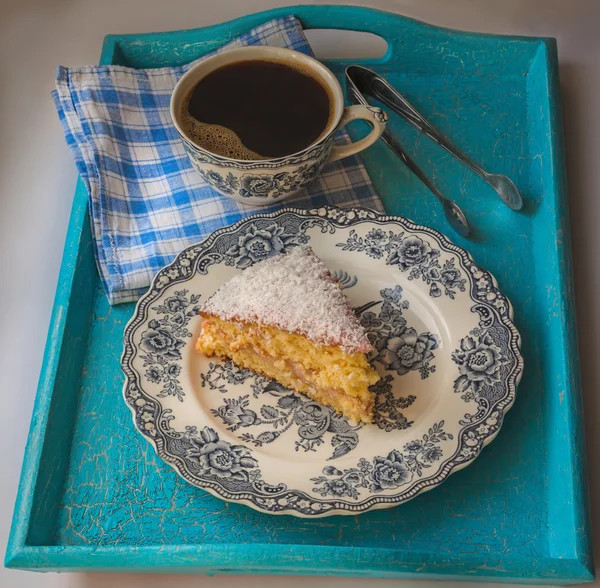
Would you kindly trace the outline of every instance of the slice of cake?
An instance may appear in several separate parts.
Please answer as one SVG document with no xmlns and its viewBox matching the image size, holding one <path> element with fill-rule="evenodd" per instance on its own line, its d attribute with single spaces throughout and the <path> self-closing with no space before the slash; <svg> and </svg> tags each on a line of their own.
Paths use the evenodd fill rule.
<svg viewBox="0 0 600 588">
<path fill-rule="evenodd" d="M 304 393 L 317 402 L 330 407 L 355 422 L 372 422 L 374 398 L 368 387 L 378 381 L 379 376 L 367 361 L 366 354 L 373 349 L 364 330 L 351 308 L 336 279 L 309 247 L 297 247 L 290 253 L 263 261 L 241 272 L 222 285 L 201 309 L 202 325 L 196 348 L 205 355 L 231 359 L 240 366 L 276 380 L 288 388 Z"/>
</svg>

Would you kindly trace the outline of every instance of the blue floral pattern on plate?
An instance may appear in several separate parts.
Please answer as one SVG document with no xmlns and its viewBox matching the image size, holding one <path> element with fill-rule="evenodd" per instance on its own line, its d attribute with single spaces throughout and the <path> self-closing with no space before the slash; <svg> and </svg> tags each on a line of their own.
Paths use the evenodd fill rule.
<svg viewBox="0 0 600 588">
<path fill-rule="evenodd" d="M 387 217 L 365 209 L 322 208 L 309 211 L 289 209 L 270 214 L 259 214 L 216 232 L 211 238 L 182 252 L 172 264 L 159 272 L 126 329 L 122 365 L 127 378 L 123 393 L 138 430 L 153 443 L 158 454 L 189 482 L 227 500 L 238 501 L 263 511 L 307 517 L 357 513 L 405 502 L 471 462 L 497 434 L 505 414 L 512 404 L 522 368 L 518 334 L 513 324 L 511 307 L 491 275 L 475 265 L 469 255 L 434 231 L 416 226 L 406 219 Z M 368 357 L 382 377 L 372 388 L 375 399 L 375 419 L 373 425 L 358 425 L 300 394 L 233 364 L 200 357 L 193 348 L 199 324 L 198 307 L 224 280 L 251 265 L 307 242 L 328 264 L 348 294 L 375 350 Z"/>
<path fill-rule="evenodd" d="M 335 244 L 345 251 L 357 251 L 364 252 L 374 259 L 385 258 L 387 265 L 397 266 L 403 272 L 409 272 L 408 280 L 421 279 L 430 286 L 429 295 L 433 297 L 439 297 L 443 294 L 453 299 L 457 290 L 464 293 L 466 280 L 455 266 L 455 259 L 450 259 L 445 261 L 442 267 L 439 262 L 440 250 L 431 247 L 428 240 L 416 235 L 408 235 L 403 232 L 385 231 L 379 228 L 370 230 L 364 237 L 359 236 L 353 229 L 345 242 Z"/>
</svg>

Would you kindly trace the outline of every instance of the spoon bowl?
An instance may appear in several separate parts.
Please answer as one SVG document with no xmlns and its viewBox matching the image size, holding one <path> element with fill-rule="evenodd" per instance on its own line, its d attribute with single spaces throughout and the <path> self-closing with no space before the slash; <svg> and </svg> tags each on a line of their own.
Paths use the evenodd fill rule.
<svg viewBox="0 0 600 588">
<path fill-rule="evenodd" d="M 453 229 L 462 237 L 468 238 L 471 234 L 470 226 L 464 213 L 458 205 L 452 201 L 446 198 L 445 198 L 440 202 L 442 203 L 446 219 Z"/>
<path fill-rule="evenodd" d="M 519 191 L 516 186 L 507 176 L 499 174 L 486 174 L 485 181 L 496 191 L 498 195 L 507 206 L 513 210 L 517 211 L 522 209 L 523 204 L 523 200 Z"/>
</svg>

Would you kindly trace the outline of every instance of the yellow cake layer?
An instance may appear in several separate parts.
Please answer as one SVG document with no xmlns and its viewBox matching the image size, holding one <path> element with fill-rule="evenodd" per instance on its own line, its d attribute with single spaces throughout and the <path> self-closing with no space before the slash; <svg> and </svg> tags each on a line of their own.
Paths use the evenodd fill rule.
<svg viewBox="0 0 600 588">
<path fill-rule="evenodd" d="M 203 317 L 202 329 L 196 345 L 197 351 L 206 355 L 232 359 L 238 365 L 276 380 L 286 387 L 305 394 L 317 402 L 330 407 L 356 422 L 371 422 L 373 417 L 373 395 L 367 388 L 378 381 L 379 377 L 362 353 L 347 353 L 337 346 L 319 346 L 302 335 L 286 332 L 271 326 L 262 326 L 257 324 L 226 321 L 214 316 Z"/>
</svg>

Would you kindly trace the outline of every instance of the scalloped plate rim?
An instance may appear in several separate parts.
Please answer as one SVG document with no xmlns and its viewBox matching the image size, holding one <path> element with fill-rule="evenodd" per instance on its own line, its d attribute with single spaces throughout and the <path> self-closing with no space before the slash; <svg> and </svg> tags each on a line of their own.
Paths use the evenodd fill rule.
<svg viewBox="0 0 600 588">
<path fill-rule="evenodd" d="M 362 207 L 343 207 L 326 206 L 310 209 L 300 209 L 288 206 L 273 212 L 265 213 L 257 212 L 226 226 L 217 229 L 202 241 L 189 245 L 175 256 L 173 260 L 156 273 L 146 291 L 137 301 L 132 315 L 124 329 L 124 347 L 120 361 L 125 378 L 122 390 L 122 397 L 130 413 L 133 425 L 138 434 L 150 443 L 158 457 L 169 466 L 187 483 L 223 501 L 234 504 L 242 504 L 264 514 L 279 516 L 284 515 L 307 519 L 323 518 L 331 516 L 352 516 L 375 510 L 381 510 L 396 507 L 407 503 L 424 493 L 433 490 L 443 483 L 453 474 L 466 468 L 477 460 L 485 447 L 495 440 L 503 426 L 506 414 L 514 405 L 518 386 L 522 378 L 524 367 L 524 360 L 521 352 L 522 338 L 514 323 L 514 308 L 510 300 L 505 296 L 508 307 L 508 317 L 511 325 L 506 325 L 516 337 L 517 347 L 514 386 L 514 392 L 509 403 L 502 408 L 502 417 L 496 431 L 486 436 L 482 443 L 481 451 L 463 463 L 453 465 L 440 481 L 421 488 L 411 496 L 396 501 L 373 501 L 377 496 L 370 495 L 363 502 L 353 505 L 359 510 L 340 509 L 332 508 L 326 512 L 306 514 L 290 509 L 275 511 L 266 510 L 254 502 L 245 498 L 235 498 L 223 495 L 216 488 L 194 484 L 183 475 L 176 463 L 162 455 L 156 442 L 151 436 L 145 434 L 139 429 L 135 420 L 136 412 L 126 399 L 126 393 L 129 383 L 129 376 L 126 371 L 126 360 L 134 358 L 127 355 L 127 337 L 139 312 L 141 305 L 149 293 L 155 286 L 161 272 L 165 269 L 177 264 L 188 250 L 195 247 L 209 248 L 220 235 L 232 232 L 247 223 L 259 218 L 274 219 L 286 213 L 293 213 L 304 217 L 327 218 L 316 213 L 321 210 L 338 210 L 346 214 L 350 212 L 365 211 L 377 218 L 354 219 L 358 222 L 398 223 L 412 231 L 424 232 L 434 237 L 444 247 L 461 256 L 465 256 L 468 262 L 486 273 L 491 278 L 493 287 L 499 290 L 498 282 L 494 275 L 480 266 L 466 249 L 453 243 L 449 238 L 435 229 L 416 223 L 405 217 L 389 215 Z"/>
</svg>

